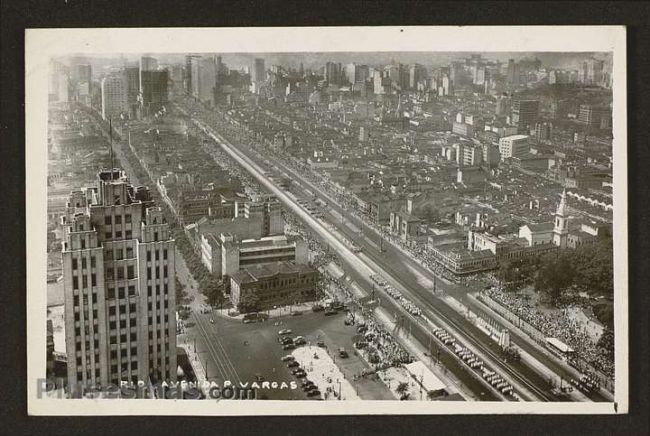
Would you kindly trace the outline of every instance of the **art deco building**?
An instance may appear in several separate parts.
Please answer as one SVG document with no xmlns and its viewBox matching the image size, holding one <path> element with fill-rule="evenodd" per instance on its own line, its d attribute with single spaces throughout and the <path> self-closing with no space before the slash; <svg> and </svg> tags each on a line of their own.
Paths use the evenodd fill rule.
<svg viewBox="0 0 650 436">
<path fill-rule="evenodd" d="M 65 309 L 65 330 L 69 385 L 104 385 L 121 381 L 175 380 L 177 368 L 176 349 L 175 290 L 175 243 L 158 207 L 153 206 L 143 195 L 143 190 L 135 190 L 122 170 L 103 170 L 99 173 L 96 186 L 72 192 L 63 217 L 64 241 L 62 249 Z"/>
</svg>

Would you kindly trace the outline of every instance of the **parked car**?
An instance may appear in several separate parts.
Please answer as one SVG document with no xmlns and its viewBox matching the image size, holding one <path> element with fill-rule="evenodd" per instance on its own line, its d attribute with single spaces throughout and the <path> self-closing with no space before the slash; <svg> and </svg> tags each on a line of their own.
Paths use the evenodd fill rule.
<svg viewBox="0 0 650 436">
<path fill-rule="evenodd" d="M 304 372 L 304 370 L 298 366 L 297 366 L 292 370 L 292 374 L 295 375 L 299 373 Z"/>
<path fill-rule="evenodd" d="M 307 343 L 307 341 L 303 338 L 298 339 L 294 340 L 294 344 L 297 345 L 303 345 Z"/>
<path fill-rule="evenodd" d="M 322 348 L 326 348 L 326 345 L 324 341 L 318 341 L 317 344 L 317 346 Z"/>
<path fill-rule="evenodd" d="M 294 375 L 298 378 L 302 378 L 306 377 L 306 372 L 302 371 L 303 372 L 299 372 Z"/>
<path fill-rule="evenodd" d="M 294 344 L 291 343 L 283 345 L 283 350 L 292 350 L 296 348 Z"/>
<path fill-rule="evenodd" d="M 293 333 L 291 329 L 283 329 L 278 332 L 278 335 L 285 335 Z"/>
<path fill-rule="evenodd" d="M 291 355 L 287 355 L 285 356 L 284 356 L 280 359 L 284 362 L 290 362 L 295 361 L 295 357 Z"/>
<path fill-rule="evenodd" d="M 280 343 L 284 345 L 293 343 L 293 339 L 289 337 L 285 337 L 281 339 L 280 338 Z"/>
<path fill-rule="evenodd" d="M 298 367 L 299 365 L 300 364 L 296 361 L 294 360 L 287 363 L 287 367 L 290 368 Z"/>
<path fill-rule="evenodd" d="M 316 305 L 312 306 L 312 311 L 315 312 L 319 312 L 324 310 L 324 307 L 320 305 Z"/>
<path fill-rule="evenodd" d="M 327 316 L 335 315 L 337 312 L 334 310 L 330 310 L 332 309 L 325 311 L 324 315 Z"/>
<path fill-rule="evenodd" d="M 321 394 L 321 392 L 317 389 L 316 389 L 308 392 L 307 394 L 309 397 L 320 396 Z"/>
<path fill-rule="evenodd" d="M 302 311 L 295 311 L 291 313 L 291 316 L 298 316 L 302 315 Z"/>
<path fill-rule="evenodd" d="M 344 321 L 344 324 L 350 326 L 350 325 L 354 325 L 354 321 L 351 320 L 346 318 Z"/>
<path fill-rule="evenodd" d="M 348 356 L 348 354 L 346 350 L 342 347 L 339 350 L 339 356 L 342 358 L 347 358 Z"/>
</svg>

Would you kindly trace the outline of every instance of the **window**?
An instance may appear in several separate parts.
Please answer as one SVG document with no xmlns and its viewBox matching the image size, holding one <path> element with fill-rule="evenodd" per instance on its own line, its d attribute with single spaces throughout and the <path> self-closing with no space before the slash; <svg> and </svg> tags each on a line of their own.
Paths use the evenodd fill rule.
<svg viewBox="0 0 650 436">
<path fill-rule="evenodd" d="M 121 357 L 126 357 L 127 355 L 127 350 L 125 349 L 121 349 L 120 352 Z"/>
<path fill-rule="evenodd" d="M 111 216 L 105 216 L 105 225 L 111 225 L 112 223 L 112 221 Z"/>
<path fill-rule="evenodd" d="M 151 261 L 151 251 L 147 250 L 147 256 L 146 254 L 147 260 L 147 261 Z"/>
<path fill-rule="evenodd" d="M 131 364 L 132 371 L 133 370 L 137 370 L 138 367 L 137 362 L 138 361 L 133 361 Z"/>
<path fill-rule="evenodd" d="M 126 230 L 125 233 L 125 238 L 127 239 L 131 239 L 132 237 L 132 231 L 130 230 Z"/>
<path fill-rule="evenodd" d="M 129 309 L 131 313 L 135 313 L 136 311 L 136 307 L 135 303 L 131 303 L 129 307 Z"/>
<path fill-rule="evenodd" d="M 154 232 L 154 241 L 158 241 L 158 232 Z"/>
<path fill-rule="evenodd" d="M 129 287 L 128 285 L 128 295 L 130 296 L 134 296 L 136 292 L 135 291 L 135 287 L 134 285 L 130 285 Z"/>
<path fill-rule="evenodd" d="M 106 232 L 105 235 L 105 239 L 111 239 L 112 237 L 112 232 Z"/>
<path fill-rule="evenodd" d="M 132 356 L 136 356 L 137 354 L 137 347 L 132 347 L 131 350 L 131 354 Z"/>
<path fill-rule="evenodd" d="M 91 256 L 90 260 L 91 268 L 95 268 L 96 266 L 96 260 L 95 256 Z"/>
<path fill-rule="evenodd" d="M 115 330 L 117 326 L 116 321 L 110 321 L 109 324 L 109 326 L 111 330 Z"/>
<path fill-rule="evenodd" d="M 73 258 L 72 261 L 72 268 L 73 270 L 77 269 L 78 265 L 77 259 L 75 258 Z"/>
<path fill-rule="evenodd" d="M 151 267 L 148 267 L 147 270 L 147 279 L 151 279 L 152 277 L 152 272 Z"/>
<path fill-rule="evenodd" d="M 164 293 L 167 294 L 168 292 L 168 285 L 166 282 L 164 285 Z"/>
<path fill-rule="evenodd" d="M 78 278 L 77 276 L 73 276 L 73 289 L 79 289 L 78 282 Z"/>
<path fill-rule="evenodd" d="M 121 336 L 120 334 L 120 341 L 121 343 L 125 343 L 127 341 L 127 337 L 126 334 L 122 334 Z"/>
<path fill-rule="evenodd" d="M 166 266 L 164 266 L 163 271 L 163 277 L 166 278 L 168 277 L 168 267 Z"/>
<path fill-rule="evenodd" d="M 95 292 L 93 292 L 92 295 L 92 304 L 96 304 L 97 302 L 97 296 Z"/>
<path fill-rule="evenodd" d="M 137 339 L 137 335 L 134 331 L 132 334 L 131 332 L 130 339 L 132 341 L 136 341 Z"/>
<path fill-rule="evenodd" d="M 125 214 L 125 223 L 131 223 L 131 218 L 132 220 L 131 214 Z"/>
<path fill-rule="evenodd" d="M 74 320 L 76 321 L 80 321 L 80 314 L 79 312 L 75 312 L 74 315 Z"/>
<path fill-rule="evenodd" d="M 123 258 L 123 252 L 122 248 L 116 248 L 114 249 L 115 259 L 118 260 L 122 260 Z"/>
<path fill-rule="evenodd" d="M 121 330 L 122 328 L 126 328 L 126 320 L 120 320 L 120 326 Z"/>
<path fill-rule="evenodd" d="M 115 315 L 116 313 L 116 307 L 114 306 L 109 306 L 109 316 Z"/>
<path fill-rule="evenodd" d="M 81 239 L 81 249 L 85 249 L 86 242 L 85 239 Z"/>
<path fill-rule="evenodd" d="M 97 274 L 93 273 L 91 275 L 91 284 L 92 286 L 96 286 L 97 284 L 96 275 Z"/>
<path fill-rule="evenodd" d="M 125 288 L 123 287 L 119 287 L 118 290 L 118 298 L 121 299 L 125 298 Z"/>
<path fill-rule="evenodd" d="M 147 293 L 150 298 L 152 295 L 152 286 L 150 285 L 148 286 L 147 287 Z"/>
<path fill-rule="evenodd" d="M 121 224 L 122 222 L 122 217 L 121 215 L 117 215 L 116 217 L 115 215 L 115 224 Z"/>
<path fill-rule="evenodd" d="M 82 277 L 82 287 L 85 288 L 89 285 L 88 284 L 87 281 L 88 283 L 87 277 L 88 276 L 84 275 Z"/>
<path fill-rule="evenodd" d="M 113 287 L 109 287 L 107 290 L 107 294 L 109 299 L 114 299 L 115 297 L 115 289 Z"/>
<path fill-rule="evenodd" d="M 129 246 L 130 247 L 126 247 L 126 258 L 133 258 L 133 248 Z M 131 235 L 127 234 L 127 238 L 131 237 L 129 236 Z M 127 233 L 130 233 L 130 231 L 127 231 Z"/>
<path fill-rule="evenodd" d="M 80 327 L 75 327 L 75 336 L 77 336 L 77 337 L 81 335 L 81 332 Z"/>
<path fill-rule="evenodd" d="M 120 267 L 117 268 L 117 279 L 119 280 L 124 279 L 124 268 L 120 266 Z"/>
<path fill-rule="evenodd" d="M 84 258 L 82 258 L 81 262 L 82 266 L 82 270 L 83 269 L 87 268 L 87 262 L 85 256 Z"/>
<path fill-rule="evenodd" d="M 135 276 L 134 270 L 134 266 L 132 265 L 128 265 L 127 268 L 127 278 L 129 279 L 133 279 Z"/>
<path fill-rule="evenodd" d="M 168 251 L 169 250 L 165 249 L 163 251 L 163 259 L 166 260 L 168 259 Z"/>
<path fill-rule="evenodd" d="M 106 274 L 107 278 L 111 279 L 111 280 L 113 279 L 114 271 L 113 267 L 108 267 L 106 270 Z"/>
<path fill-rule="evenodd" d="M 160 253 L 157 249 L 155 252 L 155 260 L 158 261 L 160 260 Z"/>
<path fill-rule="evenodd" d="M 115 234 L 116 238 L 121 238 L 122 236 L 122 231 L 120 230 L 116 230 Z"/>
</svg>

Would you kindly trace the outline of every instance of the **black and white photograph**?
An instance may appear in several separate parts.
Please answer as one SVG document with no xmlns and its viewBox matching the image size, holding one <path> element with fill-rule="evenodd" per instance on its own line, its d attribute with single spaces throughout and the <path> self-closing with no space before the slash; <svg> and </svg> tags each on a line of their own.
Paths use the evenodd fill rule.
<svg viewBox="0 0 650 436">
<path fill-rule="evenodd" d="M 613 26 L 431 27 L 268 28 L 30 29 L 26 31 L 27 232 L 28 408 L 33 415 L 197 414 L 202 415 L 316 414 L 627 413 L 628 377 L 627 158 L 625 28 Z"/>
</svg>

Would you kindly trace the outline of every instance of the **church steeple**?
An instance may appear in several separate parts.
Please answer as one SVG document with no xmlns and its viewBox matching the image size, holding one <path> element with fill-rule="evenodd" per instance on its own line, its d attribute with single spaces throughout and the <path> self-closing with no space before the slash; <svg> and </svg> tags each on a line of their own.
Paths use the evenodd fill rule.
<svg viewBox="0 0 650 436">
<path fill-rule="evenodd" d="M 553 243 L 561 248 L 565 248 L 567 246 L 568 228 L 568 221 L 566 199 L 566 189 L 564 189 L 561 195 L 560 202 L 557 209 L 555 216 L 555 220 L 553 234 Z"/>
</svg>

